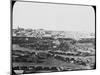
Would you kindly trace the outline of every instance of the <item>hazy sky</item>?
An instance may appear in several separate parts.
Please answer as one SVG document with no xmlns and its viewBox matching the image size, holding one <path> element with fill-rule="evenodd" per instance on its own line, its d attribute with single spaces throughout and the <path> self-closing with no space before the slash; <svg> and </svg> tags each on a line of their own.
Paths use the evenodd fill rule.
<svg viewBox="0 0 100 75">
<path fill-rule="evenodd" d="M 17 28 L 18 26 L 21 27 L 25 28 L 40 29 L 55 30 L 59 31 L 57 30 L 63 31 L 61 30 L 68 31 L 74 31 L 91 32 L 95 32 L 95 16 L 93 8 L 91 6 L 87 6 L 71 5 L 65 5 L 53 4 L 39 3 L 23 2 L 16 2 L 13 9 L 13 28 Z"/>
</svg>

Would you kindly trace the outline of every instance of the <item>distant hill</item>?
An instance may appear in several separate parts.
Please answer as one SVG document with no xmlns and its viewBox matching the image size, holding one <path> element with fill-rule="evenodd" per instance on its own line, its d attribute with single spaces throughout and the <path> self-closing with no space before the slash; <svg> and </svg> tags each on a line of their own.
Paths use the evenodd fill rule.
<svg viewBox="0 0 100 75">
<path fill-rule="evenodd" d="M 18 37 L 40 37 L 38 38 L 46 37 L 59 38 L 72 38 L 76 40 L 78 40 L 82 38 L 95 38 L 95 34 L 93 33 L 88 33 L 80 32 L 66 31 L 55 31 L 40 29 L 29 29 L 19 28 L 17 29 L 13 29 L 13 36 Z"/>
</svg>

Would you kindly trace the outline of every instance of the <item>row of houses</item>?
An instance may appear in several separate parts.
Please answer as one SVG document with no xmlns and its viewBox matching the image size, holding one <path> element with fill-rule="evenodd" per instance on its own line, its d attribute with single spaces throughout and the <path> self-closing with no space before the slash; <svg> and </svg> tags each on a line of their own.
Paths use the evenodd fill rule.
<svg viewBox="0 0 100 75">
<path fill-rule="evenodd" d="M 40 37 L 38 38 L 47 37 L 51 37 L 56 39 L 59 38 L 72 38 L 76 40 L 84 39 L 84 38 L 88 39 L 95 38 L 95 34 L 87 33 L 86 33 L 81 32 L 83 33 L 79 32 L 63 31 L 52 31 L 41 29 L 26 29 L 17 27 L 19 28 L 15 29 L 12 29 L 12 33 L 13 31 L 12 36 L 15 37 Z"/>
</svg>

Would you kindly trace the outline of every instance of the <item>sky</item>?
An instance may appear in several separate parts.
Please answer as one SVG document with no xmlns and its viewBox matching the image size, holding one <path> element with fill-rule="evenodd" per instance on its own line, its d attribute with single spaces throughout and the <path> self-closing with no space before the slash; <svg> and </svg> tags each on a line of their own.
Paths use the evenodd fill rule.
<svg viewBox="0 0 100 75">
<path fill-rule="evenodd" d="M 25 28 L 40 29 L 52 30 L 61 31 L 71 31 L 88 32 L 93 32 L 94 34 L 95 30 L 95 18 L 94 9 L 90 6 L 85 6 L 75 5 L 71 5 L 55 4 L 40 3 L 26 2 L 16 2 L 13 8 L 13 28 L 17 28 L 18 26 L 21 27 Z"/>
</svg>

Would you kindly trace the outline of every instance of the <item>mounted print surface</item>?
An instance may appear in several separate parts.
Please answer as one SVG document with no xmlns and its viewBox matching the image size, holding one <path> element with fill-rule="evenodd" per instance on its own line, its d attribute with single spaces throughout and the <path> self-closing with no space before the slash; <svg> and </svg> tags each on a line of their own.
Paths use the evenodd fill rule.
<svg viewBox="0 0 100 75">
<path fill-rule="evenodd" d="M 13 0 L 12 2 L 11 0 L 11 16 L 12 14 L 11 21 L 12 19 L 11 26 L 12 26 L 11 30 L 12 36 L 11 34 L 12 40 L 11 38 L 12 44 L 11 43 L 12 48 L 11 51 L 11 55 L 12 63 L 11 61 L 12 71 L 12 75 L 27 74 L 41 73 L 54 72 L 72 71 L 83 70 L 87 70 L 96 69 L 96 34 L 95 30 L 96 22 L 96 6 L 88 5 L 78 5 L 74 4 L 56 3 L 42 2 L 28 1 L 17 1 Z"/>
</svg>

